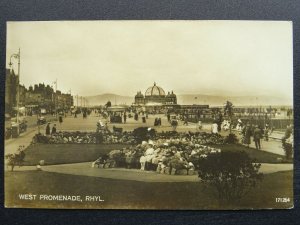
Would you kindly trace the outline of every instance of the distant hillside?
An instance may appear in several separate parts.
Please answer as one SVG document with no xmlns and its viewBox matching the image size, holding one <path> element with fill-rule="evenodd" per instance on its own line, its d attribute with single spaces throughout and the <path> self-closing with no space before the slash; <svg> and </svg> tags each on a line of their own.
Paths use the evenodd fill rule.
<svg viewBox="0 0 300 225">
<path fill-rule="evenodd" d="M 222 96 L 200 95 L 178 95 L 177 98 L 179 104 L 207 104 L 213 106 L 218 106 L 222 105 L 228 100 L 232 102 L 235 105 L 243 106 L 248 105 L 292 105 L 292 100 L 287 98 L 282 97 L 264 96 L 260 96 L 256 97 L 252 96 Z"/>
<path fill-rule="evenodd" d="M 101 95 L 91 96 L 87 96 L 85 97 L 89 102 L 90 105 L 103 105 L 107 103 L 110 100 L 113 105 L 116 104 L 118 105 L 123 104 L 131 105 L 134 101 L 134 97 L 126 96 L 122 96 L 114 94 L 103 94 Z"/>
<path fill-rule="evenodd" d="M 203 95 L 197 94 L 195 95 L 185 94 L 183 95 L 177 95 L 178 104 L 183 104 L 187 105 L 194 104 L 207 104 L 211 106 L 219 106 L 224 104 L 227 100 L 231 101 L 234 105 L 239 106 L 252 105 L 256 106 L 257 105 L 292 105 L 292 100 L 284 97 L 262 96 L 255 97 L 251 96 L 221 96 Z M 119 105 L 122 104 L 131 105 L 134 101 L 134 96 L 124 96 L 113 94 L 101 94 L 103 95 L 89 96 L 86 97 L 90 105 L 103 105 L 107 103 L 107 101 L 111 101 L 113 105 L 115 104 Z"/>
</svg>

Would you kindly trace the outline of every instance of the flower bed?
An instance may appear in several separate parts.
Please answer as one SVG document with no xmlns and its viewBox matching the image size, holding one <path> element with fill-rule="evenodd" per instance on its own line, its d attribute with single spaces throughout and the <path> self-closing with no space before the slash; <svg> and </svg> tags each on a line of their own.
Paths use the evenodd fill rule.
<svg viewBox="0 0 300 225">
<path fill-rule="evenodd" d="M 191 141 L 196 144 L 206 145 L 210 144 L 214 144 L 218 145 L 224 143 L 225 138 L 218 134 L 214 134 L 203 132 L 192 133 L 192 132 L 185 133 L 171 132 L 163 132 L 159 133 L 153 132 L 149 136 L 146 132 L 142 135 L 136 132 L 125 132 L 121 133 L 117 132 L 81 132 L 77 132 L 59 132 L 50 136 L 46 136 L 41 134 L 36 134 L 32 141 L 33 143 L 56 144 L 103 144 L 101 143 L 108 144 L 120 143 L 129 144 L 137 144 L 143 141 L 165 139 L 169 139 L 175 142 L 186 141 Z"/>
<path fill-rule="evenodd" d="M 129 133 L 123 132 L 125 133 L 119 134 L 115 133 L 115 134 L 111 133 L 111 134 L 92 132 L 59 132 L 53 135 L 49 136 L 48 136 L 40 134 L 36 134 L 33 139 L 32 143 L 54 144 L 115 144 L 119 143 L 130 144 L 134 144 L 135 140 L 133 136 Z"/>
<path fill-rule="evenodd" d="M 117 167 L 134 168 L 144 170 L 155 171 L 159 173 L 178 174 L 194 174 L 198 163 L 199 159 L 207 157 L 208 154 L 213 154 L 221 152 L 220 149 L 198 144 L 190 140 L 182 139 L 183 140 L 175 139 L 171 139 L 161 138 L 155 141 L 144 142 L 141 144 L 135 146 L 131 146 L 120 150 L 113 150 L 102 156 L 92 163 L 92 167 L 98 167 L 102 166 L 103 168 L 110 167 Z"/>
<path fill-rule="evenodd" d="M 209 154 L 217 153 L 221 151 L 219 148 L 208 147 L 209 144 L 219 145 L 224 143 L 224 138 L 218 134 L 212 134 L 203 132 L 199 133 L 191 133 L 165 132 L 157 133 L 152 129 L 146 130 L 147 128 L 139 132 L 136 131 L 130 132 L 59 132 L 49 137 L 38 133 L 33 139 L 33 143 L 40 143 L 50 145 L 64 146 L 64 144 L 73 146 L 69 148 L 77 148 L 78 144 L 87 146 L 81 150 L 85 151 L 86 147 L 94 145 L 94 149 L 103 149 L 104 145 L 119 144 L 119 148 L 114 148 L 109 151 L 98 152 L 97 160 L 93 162 L 92 167 L 115 167 L 134 168 L 144 170 L 153 170 L 159 173 L 180 174 L 194 174 L 196 166 L 200 158 L 206 157 Z M 96 153 L 92 153 L 94 158 Z M 63 159 L 58 162 L 62 163 Z M 85 159 L 90 159 L 90 156 Z"/>
</svg>

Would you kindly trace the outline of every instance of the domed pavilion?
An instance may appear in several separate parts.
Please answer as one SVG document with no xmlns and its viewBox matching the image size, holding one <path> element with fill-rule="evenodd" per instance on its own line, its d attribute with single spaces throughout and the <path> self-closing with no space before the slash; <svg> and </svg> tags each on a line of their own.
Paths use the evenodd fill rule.
<svg viewBox="0 0 300 225">
<path fill-rule="evenodd" d="M 135 97 L 135 104 L 138 105 L 172 105 L 177 104 L 177 99 L 176 95 L 172 92 L 168 92 L 168 93 L 166 96 L 164 89 L 156 85 L 156 83 L 154 83 L 154 85 L 150 87 L 146 90 L 144 96 L 141 91 L 137 92 L 136 96 Z"/>
</svg>

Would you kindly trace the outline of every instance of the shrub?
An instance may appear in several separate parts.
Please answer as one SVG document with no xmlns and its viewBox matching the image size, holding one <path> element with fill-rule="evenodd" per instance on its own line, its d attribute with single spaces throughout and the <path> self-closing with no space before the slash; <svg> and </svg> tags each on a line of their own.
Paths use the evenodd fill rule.
<svg viewBox="0 0 300 225">
<path fill-rule="evenodd" d="M 226 137 L 224 141 L 226 144 L 235 144 L 239 142 L 238 138 L 237 138 L 236 134 L 231 133 L 227 136 Z"/>
<path fill-rule="evenodd" d="M 286 140 L 284 139 L 282 139 L 282 146 L 285 152 L 286 159 L 291 159 L 293 154 L 293 145 L 290 143 L 286 142 Z"/>
<path fill-rule="evenodd" d="M 141 143 L 143 141 L 148 141 L 149 139 L 153 139 L 156 135 L 156 131 L 154 129 L 150 129 L 147 127 L 140 127 L 135 129 L 134 128 L 132 135 L 133 133 L 133 137 L 134 136 L 136 141 L 138 142 L 136 143 Z"/>
<path fill-rule="evenodd" d="M 11 171 L 13 171 L 15 166 L 19 165 L 18 166 L 20 167 L 23 166 L 25 155 L 24 151 L 20 152 L 16 154 L 9 154 L 5 155 L 5 157 L 8 162 L 7 161 L 7 166 L 11 166 Z"/>
<path fill-rule="evenodd" d="M 207 158 L 200 158 L 196 166 L 198 170 L 198 175 L 201 180 L 206 186 L 210 186 L 216 195 L 220 203 L 233 203 L 238 201 L 244 196 L 252 190 L 262 178 L 262 173 L 259 173 L 260 164 L 253 163 L 249 156 L 243 151 L 234 152 L 232 151 L 228 151 L 226 152 L 214 153 L 208 154 Z"/>
</svg>

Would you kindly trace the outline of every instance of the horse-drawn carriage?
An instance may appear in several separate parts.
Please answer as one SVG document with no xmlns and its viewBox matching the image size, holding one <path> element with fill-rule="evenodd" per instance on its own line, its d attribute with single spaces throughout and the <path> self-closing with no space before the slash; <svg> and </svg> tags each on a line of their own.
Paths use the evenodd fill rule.
<svg viewBox="0 0 300 225">
<path fill-rule="evenodd" d="M 6 128 L 5 137 L 7 139 L 11 138 L 16 138 L 18 137 L 20 133 L 26 132 L 27 128 L 27 121 L 24 119 L 20 119 L 19 122 L 12 120 L 11 125 L 10 127 Z"/>
<path fill-rule="evenodd" d="M 107 111 L 110 116 L 110 122 L 113 123 L 122 123 L 122 117 L 123 113 L 127 112 L 126 111 L 126 107 L 120 106 L 110 106 L 112 107 L 107 107 Z"/>
<path fill-rule="evenodd" d="M 37 121 L 37 125 L 41 125 L 46 124 L 46 118 L 42 116 L 40 117 L 39 117 Z"/>
</svg>

